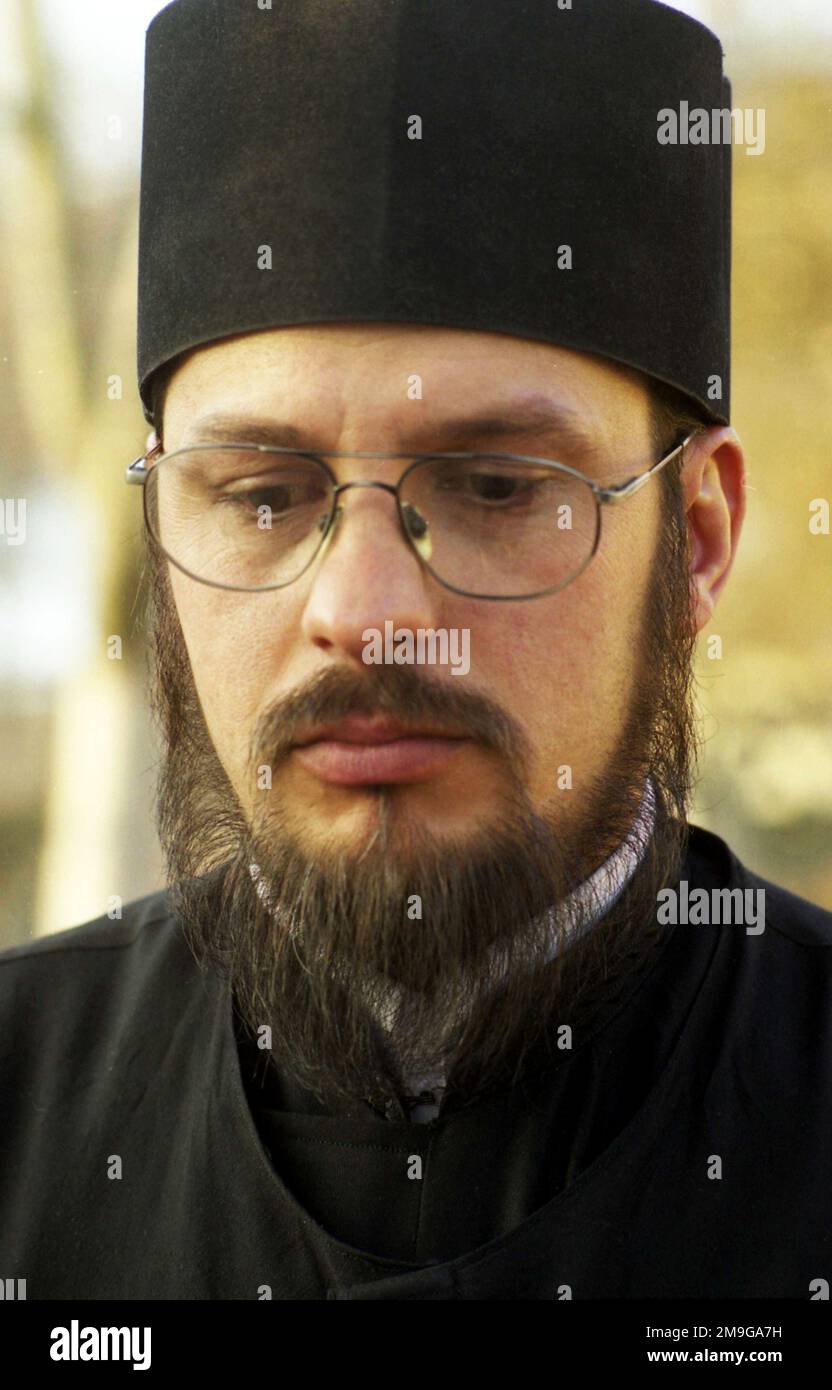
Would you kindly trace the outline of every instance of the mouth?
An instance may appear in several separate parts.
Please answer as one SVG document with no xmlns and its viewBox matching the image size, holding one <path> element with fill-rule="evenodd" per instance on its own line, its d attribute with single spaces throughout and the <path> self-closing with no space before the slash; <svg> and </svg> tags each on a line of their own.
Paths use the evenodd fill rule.
<svg viewBox="0 0 832 1390">
<path fill-rule="evenodd" d="M 351 715 L 342 720 L 317 729 L 294 746 L 293 755 L 300 766 L 325 782 L 336 785 L 420 782 L 441 771 L 469 740 L 465 735 L 425 726 L 413 727 L 384 716 Z"/>
</svg>

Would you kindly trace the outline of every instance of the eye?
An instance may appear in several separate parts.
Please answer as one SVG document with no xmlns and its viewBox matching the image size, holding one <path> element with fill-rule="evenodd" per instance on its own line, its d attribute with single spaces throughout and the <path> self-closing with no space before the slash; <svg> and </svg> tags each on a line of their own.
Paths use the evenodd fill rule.
<svg viewBox="0 0 832 1390">
<path fill-rule="evenodd" d="M 501 502 L 515 499 L 524 492 L 528 492 L 533 484 L 526 480 L 522 480 L 509 474 L 485 472 L 473 475 L 469 478 L 470 491 L 481 501 Z"/>
<path fill-rule="evenodd" d="M 281 482 L 279 483 L 261 483 L 255 487 L 237 489 L 233 492 L 224 494 L 226 500 L 257 509 L 262 506 L 268 507 L 275 516 L 287 512 L 293 508 L 303 506 L 319 500 L 323 495 L 323 488 L 304 484 Z"/>
<path fill-rule="evenodd" d="M 276 519 L 298 513 L 310 507 L 319 508 L 326 503 L 328 490 L 324 480 L 319 475 L 304 475 L 253 479 L 248 485 L 241 483 L 231 488 L 225 487 L 218 500 L 222 503 L 255 514 L 262 508 L 266 508 L 272 517 Z"/>
<path fill-rule="evenodd" d="M 461 500 L 481 504 L 495 508 L 531 503 L 538 495 L 546 478 L 539 470 L 501 466 L 496 462 L 492 465 L 476 464 L 460 469 L 450 470 L 442 474 L 437 481 L 439 491 L 446 496 L 454 495 Z"/>
</svg>

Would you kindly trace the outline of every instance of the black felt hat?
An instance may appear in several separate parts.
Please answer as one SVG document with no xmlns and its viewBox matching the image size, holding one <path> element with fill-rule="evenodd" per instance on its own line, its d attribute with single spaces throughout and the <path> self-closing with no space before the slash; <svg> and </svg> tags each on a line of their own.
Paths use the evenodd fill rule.
<svg viewBox="0 0 832 1390">
<path fill-rule="evenodd" d="M 138 380 L 148 421 L 153 373 L 182 351 L 232 334 L 297 324 L 391 320 L 500 332 L 594 353 L 630 365 L 685 392 L 715 421 L 729 419 L 731 144 L 660 143 L 664 113 L 699 108 L 711 112 L 732 106 L 719 41 L 706 27 L 652 0 L 540 0 L 174 0 L 151 23 L 147 35 L 138 286 Z"/>
</svg>

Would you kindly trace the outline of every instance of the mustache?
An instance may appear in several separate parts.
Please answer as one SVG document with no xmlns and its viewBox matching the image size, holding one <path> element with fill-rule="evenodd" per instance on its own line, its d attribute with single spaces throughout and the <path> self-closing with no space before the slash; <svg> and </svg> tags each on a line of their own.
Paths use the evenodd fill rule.
<svg viewBox="0 0 832 1390">
<path fill-rule="evenodd" d="M 500 756 L 522 775 L 530 760 L 530 744 L 520 725 L 496 701 L 474 689 L 459 689 L 459 683 L 431 676 L 415 667 L 377 666 L 366 674 L 350 667 L 331 667 L 272 704 L 258 719 L 251 739 L 249 755 L 252 765 L 274 764 L 287 756 L 293 746 L 320 726 L 341 720 L 352 714 L 370 715 L 385 714 L 407 725 L 423 721 L 451 736 L 464 734 Z"/>
</svg>

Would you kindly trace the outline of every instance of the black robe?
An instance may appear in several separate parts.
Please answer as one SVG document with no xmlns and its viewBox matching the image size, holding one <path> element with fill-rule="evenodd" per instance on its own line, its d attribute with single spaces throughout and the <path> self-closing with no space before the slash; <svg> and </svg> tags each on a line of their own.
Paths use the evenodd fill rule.
<svg viewBox="0 0 832 1390">
<path fill-rule="evenodd" d="M 127 906 L 120 921 L 101 920 L 0 953 L 0 1273 L 25 1281 L 27 1299 L 416 1299 L 769 1298 L 809 1300 L 832 1271 L 832 915 L 747 871 L 719 838 L 694 826 L 681 876 L 690 887 L 766 889 L 765 931 L 751 934 L 743 925 L 677 925 L 580 1040 L 512 1090 L 501 1090 L 424 1125 L 356 1103 L 327 1113 L 277 1068 L 263 1087 L 253 1045 L 236 1031 L 228 986 L 197 968 L 161 892 Z"/>
</svg>

